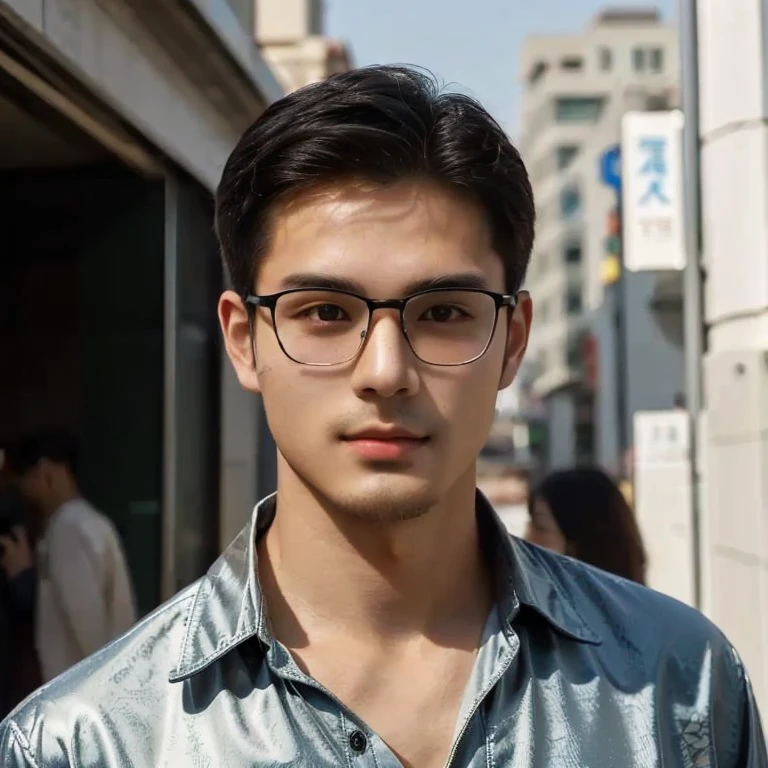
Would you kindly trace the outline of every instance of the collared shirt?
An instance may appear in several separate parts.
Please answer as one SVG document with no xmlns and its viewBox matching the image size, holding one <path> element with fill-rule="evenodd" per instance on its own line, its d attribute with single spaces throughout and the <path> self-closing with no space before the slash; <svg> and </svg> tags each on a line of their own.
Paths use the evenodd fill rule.
<svg viewBox="0 0 768 768">
<path fill-rule="evenodd" d="M 488 504 L 479 495 L 476 514 L 496 578 L 498 594 L 464 698 L 449 762 L 455 768 L 768 768 L 765 744 L 750 685 L 738 656 L 720 632 L 699 613 L 671 599 L 510 537 Z M 257 580 L 255 541 L 273 520 L 275 505 L 272 497 L 257 507 L 253 521 L 206 575 L 121 638 L 34 695 L 0 725 L 0 755 L 3 767 L 88 768 L 239 768 L 243 766 L 327 768 L 397 768 L 399 759 L 370 727 L 297 666 L 288 650 L 269 635 L 264 599 Z"/>
</svg>

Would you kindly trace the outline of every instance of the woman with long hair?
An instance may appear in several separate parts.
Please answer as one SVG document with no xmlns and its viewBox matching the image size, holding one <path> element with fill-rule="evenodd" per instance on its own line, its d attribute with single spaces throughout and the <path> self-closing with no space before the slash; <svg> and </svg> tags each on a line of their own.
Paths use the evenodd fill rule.
<svg viewBox="0 0 768 768">
<path fill-rule="evenodd" d="M 642 584 L 645 583 L 646 556 L 640 532 L 633 512 L 620 489 L 606 473 L 596 468 L 578 468 L 551 473 L 529 496 L 529 521 L 525 536 L 528 541 L 575 558 L 604 570 Z"/>
</svg>

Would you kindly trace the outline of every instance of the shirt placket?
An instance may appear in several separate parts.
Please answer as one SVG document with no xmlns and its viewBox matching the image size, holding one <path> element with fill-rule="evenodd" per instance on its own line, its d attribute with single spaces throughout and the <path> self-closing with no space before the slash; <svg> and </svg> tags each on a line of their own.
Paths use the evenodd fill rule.
<svg viewBox="0 0 768 768">
<path fill-rule="evenodd" d="M 273 673 L 284 679 L 309 687 L 315 695 L 320 695 L 332 702 L 340 718 L 341 746 L 346 756 L 349 768 L 403 768 L 402 763 L 379 735 L 359 719 L 341 701 L 322 685 L 299 669 L 289 651 L 279 643 L 275 642 L 268 657 L 275 653 L 279 654 L 282 663 L 277 666 L 270 664 Z M 472 730 L 471 725 L 479 715 L 479 711 L 486 699 L 517 655 L 520 645 L 519 638 L 508 622 L 504 622 L 481 647 L 470 682 L 471 704 L 463 715 L 461 724 L 451 749 L 446 768 L 457 768 L 467 748 L 466 741 Z"/>
<path fill-rule="evenodd" d="M 308 687 L 314 696 L 321 696 L 332 703 L 338 715 L 337 726 L 342 742 L 340 746 L 347 758 L 348 768 L 403 768 L 402 764 L 380 736 L 358 718 L 331 692 L 313 678 L 305 674 L 296 664 L 288 649 L 273 640 L 274 644 L 266 658 L 272 673 L 284 680 Z M 327 712 L 327 707 L 316 707 L 318 712 Z M 274 664 L 275 656 L 281 660 L 279 664 Z M 307 701 L 311 705 L 311 696 Z"/>
<path fill-rule="evenodd" d="M 346 743 L 347 758 L 350 768 L 404 768 L 393 752 L 379 736 L 363 724 L 358 722 L 350 712 L 342 707 L 341 711 L 342 729 Z"/>
</svg>

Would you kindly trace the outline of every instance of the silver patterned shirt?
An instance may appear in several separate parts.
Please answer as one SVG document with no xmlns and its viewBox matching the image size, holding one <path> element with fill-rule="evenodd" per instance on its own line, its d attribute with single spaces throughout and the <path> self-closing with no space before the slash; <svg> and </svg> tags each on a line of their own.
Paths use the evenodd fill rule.
<svg viewBox="0 0 768 768">
<path fill-rule="evenodd" d="M 460 768 L 768 768 L 764 738 L 748 678 L 737 654 L 720 632 L 699 613 L 664 596 L 510 537 L 484 498 L 478 494 L 477 515 L 485 550 L 495 574 L 498 596 L 468 685 L 448 765 Z M 275 502 L 272 496 L 256 508 L 252 522 L 199 582 L 192 585 L 120 638 L 33 695 L 0 725 L 0 755 L 3 768 L 185 768 L 296 767 L 397 768 L 401 764 L 385 742 L 364 722 L 297 666 L 288 650 L 268 634 L 264 601 L 256 576 L 256 541 L 274 518 Z"/>
</svg>

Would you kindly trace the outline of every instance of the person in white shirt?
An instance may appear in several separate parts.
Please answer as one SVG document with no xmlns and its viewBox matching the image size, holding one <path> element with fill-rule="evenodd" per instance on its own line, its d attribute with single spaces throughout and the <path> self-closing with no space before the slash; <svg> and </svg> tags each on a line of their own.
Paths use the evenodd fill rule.
<svg viewBox="0 0 768 768">
<path fill-rule="evenodd" d="M 49 681 L 127 631 L 136 621 L 135 600 L 125 557 L 118 534 L 112 522 L 82 497 L 76 478 L 76 444 L 66 432 L 48 429 L 20 440 L 9 454 L 9 462 L 18 479 L 21 492 L 42 516 L 41 536 L 37 549 L 38 590 L 36 620 L 36 644 L 44 683 Z M 24 544 L 10 537 L 2 543 L 6 550 Z"/>
</svg>

